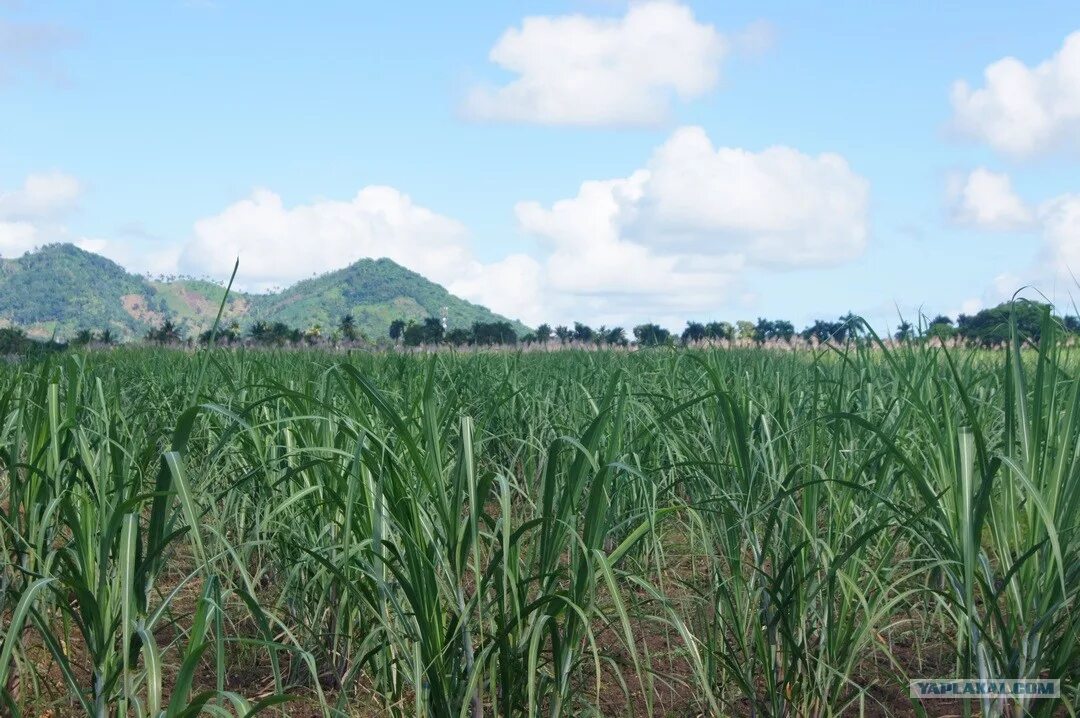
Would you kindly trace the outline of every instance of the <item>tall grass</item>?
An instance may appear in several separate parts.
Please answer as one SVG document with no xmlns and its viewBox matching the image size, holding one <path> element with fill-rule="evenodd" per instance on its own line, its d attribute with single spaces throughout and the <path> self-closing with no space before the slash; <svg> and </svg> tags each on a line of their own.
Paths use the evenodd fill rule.
<svg viewBox="0 0 1080 718">
<path fill-rule="evenodd" d="M 1007 352 L 867 344 L 786 354 L 748 349 L 416 356 L 220 351 L 197 356 L 164 350 L 113 350 L 0 368 L 0 616 L 0 700 L 10 714 L 133 715 L 142 716 L 293 714 L 428 716 L 724 715 L 789 716 L 934 713 L 906 697 L 909 677 L 1060 677 L 1062 700 L 950 705 L 950 710 L 987 715 L 1075 715 L 1080 667 L 1080 385 L 1077 362 L 1048 317 L 1037 346 L 1015 340 Z"/>
</svg>

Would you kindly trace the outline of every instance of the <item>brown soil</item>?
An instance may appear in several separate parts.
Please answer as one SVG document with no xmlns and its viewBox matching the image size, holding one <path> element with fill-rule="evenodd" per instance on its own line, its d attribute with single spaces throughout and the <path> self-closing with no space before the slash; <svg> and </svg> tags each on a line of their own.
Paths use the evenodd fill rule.
<svg viewBox="0 0 1080 718">
<path fill-rule="evenodd" d="M 122 304 L 126 312 L 134 319 L 151 324 L 157 324 L 163 322 L 164 316 L 158 312 L 154 311 L 149 308 L 144 297 L 138 294 L 126 294 L 121 297 Z"/>
</svg>

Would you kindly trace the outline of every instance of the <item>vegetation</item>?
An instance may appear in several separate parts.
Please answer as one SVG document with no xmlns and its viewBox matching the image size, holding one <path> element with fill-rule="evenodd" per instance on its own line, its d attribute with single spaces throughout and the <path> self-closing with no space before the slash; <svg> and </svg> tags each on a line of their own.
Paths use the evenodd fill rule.
<svg viewBox="0 0 1080 718">
<path fill-rule="evenodd" d="M 873 338 L 811 352 L 773 352 L 755 348 L 440 354 L 208 351 L 120 348 L 0 366 L 0 710 L 11 715 L 375 715 L 408 716 L 657 715 L 806 716 L 918 713 L 906 693 L 909 677 L 1060 677 L 1064 697 L 1008 708 L 1038 716 L 1075 714 L 1080 692 L 1080 389 L 1077 354 L 1045 311 L 1036 344 L 1025 342 L 1015 316 L 1007 352 L 913 342 L 894 348 Z M 944 704 L 948 712 L 1001 715 L 1005 706 Z"/>
<path fill-rule="evenodd" d="M 387 259 L 364 259 L 344 269 L 305 281 L 279 292 L 260 295 L 231 292 L 221 315 L 232 328 L 223 334 L 224 344 L 244 341 L 275 346 L 291 344 L 372 344 L 384 337 L 411 346 L 439 344 L 486 346 L 528 343 L 623 346 L 630 341 L 624 328 L 592 327 L 576 321 L 572 327 L 540 325 L 535 332 L 456 297 L 437 285 Z M 163 277 L 152 281 L 129 273 L 111 261 L 66 243 L 47 246 L 13 260 L 0 260 L 0 320 L 29 332 L 30 338 L 70 340 L 77 344 L 94 343 L 102 335 L 108 343 L 141 337 L 156 343 L 179 343 L 188 338 L 205 340 L 226 289 L 212 282 L 186 277 Z M 807 343 L 843 343 L 852 337 L 857 318 L 850 314 L 833 321 L 820 319 L 797 333 L 790 320 L 760 318 L 755 321 L 690 323 L 677 335 L 653 323 L 633 327 L 633 341 L 642 346 L 660 346 L 675 343 L 726 342 L 789 343 L 799 339 Z M 988 346 L 1003 345 L 1009 336 L 1009 302 L 956 320 L 941 315 L 920 324 L 901 323 L 894 337 L 898 342 L 916 339 L 956 340 Z M 1016 306 L 1017 325 L 1022 337 L 1038 342 L 1041 314 L 1048 305 L 1021 299 Z M 1071 334 L 1080 334 L 1080 316 L 1060 316 L 1061 323 Z M 445 313 L 446 331 L 439 330 Z"/>
<path fill-rule="evenodd" d="M 374 260 L 362 259 L 346 268 L 295 284 L 282 292 L 255 298 L 250 315 L 268 321 L 280 321 L 290 326 L 307 327 L 312 325 L 335 326 L 344 315 L 352 316 L 357 330 L 371 336 L 384 336 L 392 321 L 398 319 L 420 323 L 427 317 L 440 317 L 444 309 L 449 322 L 455 326 L 466 327 L 476 322 L 504 321 L 501 317 L 484 308 L 456 297 L 440 286 L 386 258 Z M 524 326 L 515 323 L 515 332 L 525 333 Z"/>
<path fill-rule="evenodd" d="M 72 338 L 79 329 L 94 327 L 128 335 L 141 333 L 147 325 L 124 307 L 141 307 L 135 313 L 150 317 L 163 307 L 156 292 L 139 277 L 128 273 L 116 263 L 68 244 L 48 245 L 18 258 L 0 260 L 0 318 L 25 329 L 35 329 L 40 337 L 49 337 L 55 334 L 64 338 Z"/>
<path fill-rule="evenodd" d="M 0 331 L 0 357 L 19 357 L 36 356 L 63 349 L 65 345 L 55 342 L 45 342 L 35 341 L 27 337 L 23 330 L 13 327 L 2 327 Z"/>
<path fill-rule="evenodd" d="M 39 338 L 74 339 L 80 330 L 109 331 L 118 341 L 142 338 L 168 320 L 182 336 L 194 338 L 209 330 L 226 290 L 214 282 L 187 277 L 161 277 L 152 280 L 129 273 L 110 260 L 68 244 L 54 244 L 12 260 L 0 259 L 0 321 L 20 327 Z M 429 316 L 441 316 L 444 307 L 453 326 L 468 327 L 475 322 L 498 322 L 506 320 L 482 307 L 461 300 L 439 286 L 387 259 L 362 260 L 344 269 L 304 281 L 282 291 L 265 294 L 230 293 L 223 312 L 224 320 L 242 325 L 245 331 L 257 322 L 301 328 L 302 335 L 315 325 L 335 329 L 343 316 L 351 316 L 353 337 L 344 334 L 345 341 L 357 341 L 363 336 L 383 336 L 392 319 L 420 321 Z M 526 327 L 512 322 L 515 333 L 524 335 Z"/>
</svg>

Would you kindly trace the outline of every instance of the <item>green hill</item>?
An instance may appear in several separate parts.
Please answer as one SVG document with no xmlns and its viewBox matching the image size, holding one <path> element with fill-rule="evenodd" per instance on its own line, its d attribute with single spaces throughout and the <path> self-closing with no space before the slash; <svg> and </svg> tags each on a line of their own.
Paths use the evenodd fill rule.
<svg viewBox="0 0 1080 718">
<path fill-rule="evenodd" d="M 150 281 L 149 284 L 164 304 L 168 318 L 183 328 L 187 334 L 197 333 L 209 327 L 215 317 L 225 290 L 222 286 L 206 280 L 186 279 L 178 279 L 171 281 Z M 223 321 L 229 322 L 235 320 L 242 324 L 247 320 L 252 304 L 253 296 L 234 290 L 230 294 L 223 315 Z"/>
<path fill-rule="evenodd" d="M 252 316 L 270 321 L 281 321 L 291 326 L 303 327 L 318 324 L 326 328 L 336 326 L 342 316 L 349 314 L 353 316 L 359 329 L 370 336 L 383 336 L 394 319 L 419 320 L 431 316 L 440 316 L 445 306 L 449 327 L 470 327 L 475 321 L 488 322 L 506 320 L 483 307 L 460 299 L 438 285 L 388 259 L 361 259 L 348 267 L 312 279 L 304 280 L 279 293 L 253 297 Z M 515 327 L 521 334 L 528 330 L 516 322 Z"/>
<path fill-rule="evenodd" d="M 118 336 L 129 336 L 162 319 L 164 306 L 154 289 L 140 277 L 129 273 L 113 261 L 66 243 L 47 246 L 18 258 L 0 260 L 0 319 L 4 324 L 23 327 L 33 336 L 46 337 L 55 334 L 61 338 L 70 336 L 81 328 L 108 329 Z"/>
<path fill-rule="evenodd" d="M 225 289 L 213 282 L 184 278 L 168 281 L 153 281 L 131 273 L 110 260 L 68 244 L 49 245 L 15 259 L 0 259 L 0 324 L 24 327 L 32 336 L 70 338 L 81 329 L 101 330 L 107 328 L 120 338 L 138 337 L 167 318 L 180 326 L 188 337 L 210 327 Z M 345 268 L 298 283 L 272 295 L 231 292 L 224 317 L 245 327 L 258 319 L 305 329 L 317 324 L 328 330 L 336 327 L 343 315 L 352 314 L 358 329 L 371 337 L 385 336 L 393 319 L 416 320 L 440 315 L 445 306 L 450 327 L 467 327 L 477 321 L 501 321 L 505 318 L 450 294 L 446 289 L 387 259 L 363 259 Z M 514 326 L 522 334 L 527 328 L 515 321 Z"/>
</svg>

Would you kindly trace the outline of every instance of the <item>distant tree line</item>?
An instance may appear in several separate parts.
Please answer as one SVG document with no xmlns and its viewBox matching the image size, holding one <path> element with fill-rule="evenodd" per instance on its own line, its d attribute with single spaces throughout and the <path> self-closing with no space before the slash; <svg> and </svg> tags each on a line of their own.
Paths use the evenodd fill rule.
<svg viewBox="0 0 1080 718">
<path fill-rule="evenodd" d="M 67 347 L 65 343 L 54 341 L 39 341 L 28 337 L 23 329 L 16 327 L 2 327 L 0 331 L 0 357 L 26 357 L 42 355 L 61 350 Z"/>
<path fill-rule="evenodd" d="M 915 325 L 902 320 L 892 337 L 881 337 L 901 342 L 916 340 L 954 340 L 988 347 L 1008 341 L 1011 335 L 1011 317 L 1015 315 L 1016 327 L 1021 336 L 1032 341 L 1039 341 L 1044 319 L 1056 321 L 1068 334 L 1080 335 L 1080 318 L 1076 315 L 1054 316 L 1049 305 L 1023 298 L 972 314 L 961 314 L 955 323 L 948 316 L 938 315 L 932 320 Z M 687 322 L 686 327 L 677 335 L 657 324 L 641 324 L 633 328 L 634 341 L 641 347 L 657 347 L 696 343 L 705 341 L 790 342 L 797 337 L 803 341 L 842 343 L 865 336 L 867 327 L 860 317 L 849 312 L 835 321 L 817 320 L 798 332 L 794 324 L 785 320 L 769 320 L 761 317 L 755 322 Z M 526 336 L 525 341 L 572 343 L 599 343 L 619 346 L 626 343 L 625 331 L 621 327 L 593 329 L 587 325 L 576 323 L 572 327 L 541 324 L 534 335 Z"/>
<path fill-rule="evenodd" d="M 114 344 L 116 340 L 114 333 L 108 329 L 98 332 L 93 332 L 89 330 L 81 330 L 68 342 L 59 341 L 54 338 L 49 340 L 42 340 L 29 337 L 21 327 L 0 327 L 0 356 L 8 357 L 12 356 L 25 357 L 42 355 L 72 347 L 81 347 L 89 345 L 105 346 Z"/>
<path fill-rule="evenodd" d="M 818 319 L 798 332 L 788 320 L 759 318 L 755 321 L 689 321 L 681 332 L 675 333 L 656 323 L 637 324 L 629 333 L 621 326 L 595 328 L 577 321 L 572 326 L 543 324 L 521 336 L 509 321 L 475 322 L 470 326 L 447 328 L 439 317 L 429 317 L 419 320 L 395 319 L 390 324 L 387 336 L 373 340 L 361 333 L 352 314 L 343 316 L 338 325 L 327 330 L 316 324 L 304 330 L 279 322 L 256 321 L 243 330 L 236 321 L 217 328 L 213 342 L 222 345 L 246 344 L 273 347 L 313 345 L 381 345 L 388 341 L 407 347 L 443 345 L 458 346 L 511 346 L 523 344 L 625 347 L 632 342 L 643 347 L 690 345 L 707 342 L 730 342 L 766 344 L 802 342 L 841 344 L 866 337 L 869 330 L 860 318 L 850 313 L 833 320 Z M 943 314 L 915 325 L 903 320 L 889 339 L 896 341 L 937 341 L 992 346 L 1008 342 L 1013 317 L 1022 337 L 1037 342 L 1045 319 L 1052 319 L 1067 333 L 1080 335 L 1080 318 L 1074 315 L 1054 316 L 1049 305 L 1022 299 L 967 315 L 961 314 L 955 322 Z M 210 330 L 188 340 L 182 327 L 168 319 L 145 334 L 146 342 L 167 345 L 210 342 Z M 82 329 L 71 343 L 75 345 L 113 344 L 117 340 L 109 329 L 97 333 Z M 0 351 L 27 338 L 18 339 L 11 329 L 0 335 Z"/>
<path fill-rule="evenodd" d="M 503 345 L 511 346 L 518 343 L 519 338 L 512 324 L 507 321 L 485 322 L 474 322 L 470 328 L 455 328 L 447 330 L 440 318 L 428 317 L 421 322 L 398 320 L 392 322 L 389 329 L 389 338 L 396 342 L 400 341 L 403 345 L 413 347 L 423 345 L 446 344 L 455 346 L 476 345 L 482 346 Z"/>
</svg>

